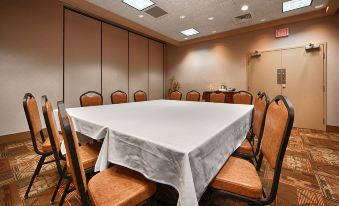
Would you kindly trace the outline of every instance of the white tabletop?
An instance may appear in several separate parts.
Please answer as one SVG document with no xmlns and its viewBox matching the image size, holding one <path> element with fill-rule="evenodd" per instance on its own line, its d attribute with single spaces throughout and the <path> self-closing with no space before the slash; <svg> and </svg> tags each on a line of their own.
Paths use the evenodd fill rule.
<svg viewBox="0 0 339 206">
<path fill-rule="evenodd" d="M 76 130 L 94 139 L 105 139 L 96 165 L 96 170 L 104 170 L 110 162 L 124 166 L 140 172 L 152 180 L 170 185 L 176 188 L 179 193 L 178 205 L 198 205 L 198 201 L 210 182 L 231 154 L 243 141 L 250 126 L 253 105 L 224 104 L 201 102 L 194 102 L 161 100 L 151 101 L 134 103 L 67 109 L 68 114 L 72 117 Z"/>
</svg>

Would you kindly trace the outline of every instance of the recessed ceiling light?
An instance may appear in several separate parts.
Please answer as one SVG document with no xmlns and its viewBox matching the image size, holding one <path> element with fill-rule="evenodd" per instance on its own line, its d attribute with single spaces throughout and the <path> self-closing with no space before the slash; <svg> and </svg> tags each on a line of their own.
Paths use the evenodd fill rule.
<svg viewBox="0 0 339 206">
<path fill-rule="evenodd" d="M 187 36 L 196 35 L 194 34 L 199 34 L 199 33 L 196 29 L 192 28 L 188 29 L 180 32 L 183 34 Z"/>
<path fill-rule="evenodd" d="M 216 33 L 218 31 L 212 31 L 212 33 Z"/>
<path fill-rule="evenodd" d="M 244 11 L 248 10 L 248 5 L 243 5 L 241 8 L 242 11 Z"/>
<path fill-rule="evenodd" d="M 186 37 L 183 39 L 187 40 L 189 38 Z"/>
<path fill-rule="evenodd" d="M 213 20 L 215 18 L 213 17 L 209 17 L 208 20 Z"/>
<path fill-rule="evenodd" d="M 137 16 L 140 18 L 143 18 L 145 16 L 141 14 Z"/>
<path fill-rule="evenodd" d="M 305 7 L 310 6 L 312 2 L 312 0 L 291 0 L 289 1 L 283 2 L 283 12 L 287 12 L 293 10 Z"/>
<path fill-rule="evenodd" d="M 155 4 L 155 3 L 150 0 L 123 0 L 122 2 L 127 4 L 132 7 L 140 11 L 146 8 Z"/>
<path fill-rule="evenodd" d="M 327 13 L 330 7 L 331 6 L 327 6 L 326 9 L 326 13 Z"/>
<path fill-rule="evenodd" d="M 321 8 L 325 5 L 321 4 L 320 5 L 316 5 L 315 8 L 316 9 L 317 9 Z"/>
<path fill-rule="evenodd" d="M 262 19 L 260 20 L 261 22 L 266 21 L 266 19 Z"/>
<path fill-rule="evenodd" d="M 183 15 L 178 18 L 183 19 L 187 17 Z"/>
</svg>

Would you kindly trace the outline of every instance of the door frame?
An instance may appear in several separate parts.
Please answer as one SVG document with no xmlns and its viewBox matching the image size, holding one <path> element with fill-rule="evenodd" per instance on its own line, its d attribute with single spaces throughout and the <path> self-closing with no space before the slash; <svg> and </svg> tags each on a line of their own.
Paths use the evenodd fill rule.
<svg viewBox="0 0 339 206">
<path fill-rule="evenodd" d="M 323 45 L 323 90 L 324 92 L 323 101 L 324 109 L 323 107 L 324 120 L 323 131 L 326 131 L 327 121 L 327 42 L 324 42 L 320 43 L 314 43 L 316 44 Z M 249 65 L 251 57 L 251 52 L 247 52 L 246 59 L 246 87 L 248 91 L 249 89 Z M 260 53 L 265 52 L 269 52 L 281 50 L 295 49 L 298 48 L 305 48 L 306 45 L 301 45 L 299 46 L 293 46 L 289 47 L 279 48 L 264 50 L 256 50 L 259 51 Z"/>
</svg>

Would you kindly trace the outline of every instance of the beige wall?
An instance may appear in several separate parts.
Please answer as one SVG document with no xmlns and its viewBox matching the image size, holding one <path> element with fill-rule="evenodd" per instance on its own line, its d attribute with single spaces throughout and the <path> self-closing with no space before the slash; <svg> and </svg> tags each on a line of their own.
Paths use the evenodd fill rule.
<svg viewBox="0 0 339 206">
<path fill-rule="evenodd" d="M 327 42 L 328 46 L 327 51 L 327 90 L 328 94 L 327 99 L 327 124 L 332 125 L 339 126 L 339 83 L 338 79 L 339 75 L 339 17 L 338 13 L 334 16 L 326 17 L 298 23 L 279 26 L 279 28 L 284 27 L 289 27 L 290 31 L 290 36 L 286 38 L 276 39 L 274 36 L 276 27 L 257 31 L 235 36 L 182 47 L 176 47 L 167 45 L 166 58 L 166 91 L 168 88 L 168 81 L 173 75 L 182 85 L 181 91 L 185 93 L 192 89 L 200 91 L 208 90 L 211 83 L 218 87 L 222 83 L 230 87 L 234 87 L 238 89 L 246 89 L 247 85 L 246 78 L 246 56 L 247 52 L 257 50 L 267 50 L 304 45 L 310 43 L 320 43 Z"/>
<path fill-rule="evenodd" d="M 40 108 L 41 95 L 48 94 L 49 99 L 54 103 L 58 100 L 62 99 L 62 10 L 62 5 L 54 1 L 49 1 L 33 0 L 29 1 L 23 0 L 2 0 L 0 4 L 0 91 L 1 95 L 0 100 L 0 135 L 13 133 L 27 131 L 28 127 L 23 110 L 22 101 L 25 93 L 30 92 L 36 96 Z"/>
<path fill-rule="evenodd" d="M 132 72 L 137 70 L 137 77 L 143 76 L 142 85 L 131 84 L 136 88 L 144 86 L 143 90 L 148 91 L 149 62 L 163 62 L 163 55 L 148 56 L 148 39 L 129 32 L 130 36 L 143 40 L 144 44 L 141 50 L 128 47 L 128 32 L 103 23 L 104 28 L 101 32 L 101 22 L 65 9 L 65 71 L 63 75 L 63 4 L 56 0 L 0 0 L 0 6 L 0 136 L 21 132 L 28 131 L 28 127 L 23 110 L 22 101 L 25 92 L 31 92 L 36 98 L 40 107 L 41 96 L 46 94 L 56 107 L 56 101 L 63 99 L 63 85 L 65 89 L 65 98 L 66 106 L 70 107 L 79 106 L 79 95 L 88 90 L 101 91 L 101 84 L 106 105 L 110 102 L 109 95 L 116 89 L 122 89 L 128 93 L 129 79 L 131 78 L 130 69 L 136 83 L 140 82 Z M 142 59 L 143 67 L 141 68 L 137 61 L 132 61 Z M 162 79 L 155 82 L 163 82 L 163 75 L 157 75 Z M 151 92 L 158 91 L 158 88 L 151 88 Z M 159 84 L 151 84 L 150 87 L 157 87 Z M 157 51 L 150 50 L 152 54 Z M 136 42 L 131 42 L 130 47 Z M 164 90 L 162 84 L 160 90 Z M 44 121 L 41 114 L 42 123 Z"/>
</svg>

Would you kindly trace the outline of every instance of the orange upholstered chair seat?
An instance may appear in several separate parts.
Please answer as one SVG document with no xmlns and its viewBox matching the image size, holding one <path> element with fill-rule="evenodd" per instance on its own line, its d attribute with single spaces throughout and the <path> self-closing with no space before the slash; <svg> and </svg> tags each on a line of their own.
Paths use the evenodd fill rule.
<svg viewBox="0 0 339 206">
<path fill-rule="evenodd" d="M 50 140 L 50 139 L 48 136 L 43 143 L 42 142 L 41 148 L 43 152 L 48 152 L 52 151 L 52 146 Z M 58 134 L 58 138 L 60 142 L 61 142 L 63 138 L 61 134 Z"/>
<path fill-rule="evenodd" d="M 186 94 L 186 101 L 200 101 L 200 93 L 196 91 L 193 90 L 189 92 Z"/>
<path fill-rule="evenodd" d="M 111 94 L 111 100 L 112 104 L 116 104 L 127 103 L 127 94 L 125 92 L 121 91 L 117 91 Z"/>
<path fill-rule="evenodd" d="M 219 103 L 224 103 L 225 101 L 225 99 L 226 97 L 224 93 L 211 93 L 210 96 L 210 102 Z"/>
<path fill-rule="evenodd" d="M 80 103 L 82 107 L 93 106 L 98 106 L 103 104 L 103 98 L 101 94 L 97 92 L 93 91 L 88 91 L 80 96 Z"/>
<path fill-rule="evenodd" d="M 178 91 L 174 91 L 170 93 L 169 98 L 171 100 L 181 100 L 182 96 L 182 93 Z"/>
<path fill-rule="evenodd" d="M 98 157 L 101 147 L 101 143 L 97 142 L 93 143 L 80 146 L 79 149 L 79 153 L 82 165 L 85 170 L 90 168 L 94 167 Z M 67 171 L 71 171 L 69 161 L 67 161 Z"/>
<path fill-rule="evenodd" d="M 233 100 L 235 104 L 250 104 L 248 105 L 252 104 L 252 100 L 253 98 L 252 94 L 248 93 L 250 92 L 243 91 L 241 91 L 233 95 Z"/>
<path fill-rule="evenodd" d="M 251 163 L 246 160 L 239 158 L 234 157 L 230 157 L 227 161 L 223 167 L 219 172 L 211 184 L 213 188 L 222 190 L 252 198 L 262 198 L 262 184 L 258 175 L 255 167 Z"/>
<path fill-rule="evenodd" d="M 239 152 L 243 154 L 250 154 L 254 153 L 252 151 L 252 147 L 251 143 L 247 140 L 245 139 L 236 151 L 237 152 Z"/>
<path fill-rule="evenodd" d="M 88 186 L 88 193 L 92 204 L 96 206 L 101 205 L 121 206 L 136 205 L 152 196 L 156 190 L 156 184 L 148 180 L 142 175 L 134 171 L 125 168 L 120 166 L 114 166 L 106 170 L 97 174 L 89 181 Z"/>
<path fill-rule="evenodd" d="M 134 93 L 134 98 L 135 102 L 146 101 L 147 101 L 147 96 L 145 92 L 140 90 Z"/>
</svg>

